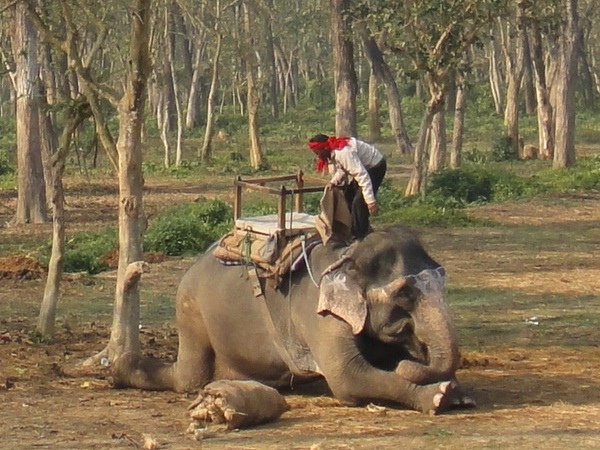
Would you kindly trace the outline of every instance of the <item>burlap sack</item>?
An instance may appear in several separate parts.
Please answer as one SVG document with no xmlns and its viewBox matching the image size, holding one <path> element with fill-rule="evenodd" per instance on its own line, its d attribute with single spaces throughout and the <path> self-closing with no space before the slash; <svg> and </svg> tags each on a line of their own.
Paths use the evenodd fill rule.
<svg viewBox="0 0 600 450">
<path fill-rule="evenodd" d="M 228 429 L 243 428 L 276 420 L 281 414 L 290 409 L 284 397 L 275 389 L 253 380 L 219 380 L 209 384 L 201 391 L 196 399 L 189 407 L 191 418 L 205 425 L 218 424 L 226 424 Z"/>
</svg>

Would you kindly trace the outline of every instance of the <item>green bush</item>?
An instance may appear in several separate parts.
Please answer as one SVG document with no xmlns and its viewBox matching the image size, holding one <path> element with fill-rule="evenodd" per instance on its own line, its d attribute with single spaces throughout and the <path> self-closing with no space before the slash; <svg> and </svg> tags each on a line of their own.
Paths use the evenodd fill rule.
<svg viewBox="0 0 600 450">
<path fill-rule="evenodd" d="M 186 203 L 170 208 L 164 211 L 154 219 L 150 223 L 145 236 L 144 245 L 144 251 L 162 252 L 168 255 L 177 255 L 197 253 L 201 252 L 230 229 L 232 214 L 230 206 L 225 202 L 218 200 L 213 201 Z"/>
<path fill-rule="evenodd" d="M 561 193 L 575 191 L 596 190 L 600 189 L 600 155 L 596 155 L 588 158 L 579 158 L 574 166 L 566 169 L 548 169 L 540 171 L 527 180 L 526 190 L 528 195 L 534 195 L 546 193 Z"/>
<path fill-rule="evenodd" d="M 87 232 L 79 233 L 67 239 L 65 244 L 64 267 L 64 272 L 87 272 L 91 274 L 95 274 L 108 269 L 108 263 L 105 257 L 118 248 L 117 231 L 113 228 L 107 228 L 97 232 Z M 47 267 L 50 258 L 52 242 L 47 242 L 40 250 L 40 254 L 39 263 Z"/>
<path fill-rule="evenodd" d="M 433 174 L 430 180 L 427 192 L 427 197 L 430 201 L 439 205 L 444 205 L 448 203 L 461 205 L 478 202 L 486 202 L 491 200 L 492 196 L 492 192 L 493 180 L 488 171 L 482 168 L 475 168 L 471 169 L 463 167 L 458 169 L 445 169 Z"/>
<path fill-rule="evenodd" d="M 0 150 L 0 176 L 14 173 L 14 169 L 10 163 L 8 155 L 6 151 L 4 151 Z"/>
<path fill-rule="evenodd" d="M 400 223 L 409 226 L 436 226 L 440 227 L 459 226 L 468 226 L 481 223 L 468 217 L 467 213 L 461 208 L 464 205 L 448 200 L 442 202 L 426 197 L 422 199 L 416 198 L 406 198 L 400 190 L 393 188 L 388 180 L 385 180 L 380 187 L 378 194 L 378 202 L 381 209 L 381 213 L 373 219 L 375 223 Z"/>
<path fill-rule="evenodd" d="M 502 161 L 506 161 L 518 159 L 518 154 L 516 154 L 513 148 L 513 144 L 512 140 L 509 136 L 503 135 L 495 140 L 492 145 L 491 152 L 491 159 L 498 162 Z"/>
</svg>

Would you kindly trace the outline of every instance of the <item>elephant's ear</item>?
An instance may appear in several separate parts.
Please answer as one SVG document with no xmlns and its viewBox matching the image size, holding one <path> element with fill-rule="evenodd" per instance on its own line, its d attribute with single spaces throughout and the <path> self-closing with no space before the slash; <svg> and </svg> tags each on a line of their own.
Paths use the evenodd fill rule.
<svg viewBox="0 0 600 450">
<path fill-rule="evenodd" d="M 351 326 L 353 334 L 358 334 L 363 330 L 367 315 L 367 302 L 362 294 L 362 290 L 353 277 L 347 275 L 343 269 L 337 269 L 324 275 L 321 280 L 318 307 L 317 313 L 324 315 L 327 314 L 332 314 L 345 321 Z"/>
</svg>

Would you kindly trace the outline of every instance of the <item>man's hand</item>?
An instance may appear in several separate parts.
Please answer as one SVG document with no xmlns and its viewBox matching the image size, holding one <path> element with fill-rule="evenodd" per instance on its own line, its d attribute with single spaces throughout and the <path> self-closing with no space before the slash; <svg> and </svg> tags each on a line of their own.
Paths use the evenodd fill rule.
<svg viewBox="0 0 600 450">
<path fill-rule="evenodd" d="M 369 213 L 374 216 L 377 215 L 379 210 L 378 205 L 376 202 L 374 202 L 367 205 L 368 207 Z"/>
</svg>

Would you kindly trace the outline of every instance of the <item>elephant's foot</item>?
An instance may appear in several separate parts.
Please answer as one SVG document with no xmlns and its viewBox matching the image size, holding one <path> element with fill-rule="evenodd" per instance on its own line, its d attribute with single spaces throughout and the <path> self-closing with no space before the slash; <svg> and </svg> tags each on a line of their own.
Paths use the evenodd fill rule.
<svg viewBox="0 0 600 450">
<path fill-rule="evenodd" d="M 419 406 L 422 411 L 431 415 L 436 415 L 448 409 L 453 406 L 454 391 L 456 384 L 451 381 L 445 381 L 447 382 L 437 383 L 419 387 Z"/>
</svg>

